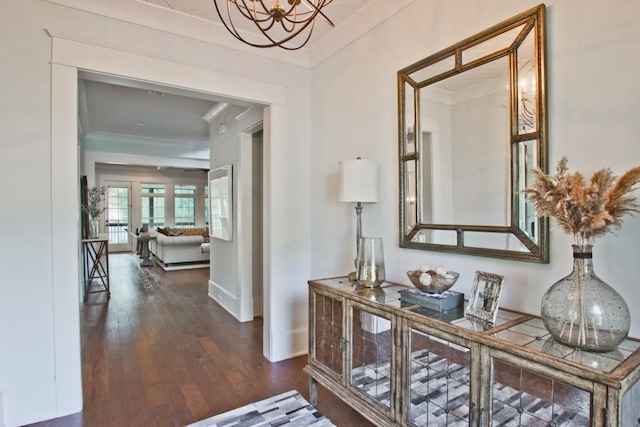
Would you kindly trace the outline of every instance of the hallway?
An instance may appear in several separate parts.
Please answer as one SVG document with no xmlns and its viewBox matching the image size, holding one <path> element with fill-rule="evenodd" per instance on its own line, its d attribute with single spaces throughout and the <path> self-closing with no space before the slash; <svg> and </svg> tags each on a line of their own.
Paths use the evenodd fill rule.
<svg viewBox="0 0 640 427">
<path fill-rule="evenodd" d="M 105 294 L 90 294 L 88 302 L 81 306 L 82 362 L 84 409 L 82 413 L 33 425 L 48 427 L 81 426 L 181 426 L 292 389 L 299 390 L 308 401 L 308 379 L 302 371 L 308 357 L 304 356 L 271 364 L 262 355 L 262 318 L 241 324 L 206 295 L 209 269 L 198 269 L 166 272 L 158 267 L 140 267 L 138 257 L 126 253 L 110 255 L 111 300 L 107 302 Z M 320 388 L 318 409 L 339 426 L 367 426 L 371 424 L 327 391 Z"/>
</svg>

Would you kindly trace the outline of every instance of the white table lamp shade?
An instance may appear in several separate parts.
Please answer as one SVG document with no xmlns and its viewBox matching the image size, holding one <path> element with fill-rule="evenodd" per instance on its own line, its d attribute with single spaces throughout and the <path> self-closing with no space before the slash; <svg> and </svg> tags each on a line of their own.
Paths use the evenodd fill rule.
<svg viewBox="0 0 640 427">
<path fill-rule="evenodd" d="M 377 191 L 377 165 L 374 161 L 361 159 L 355 159 L 339 162 L 340 168 L 340 189 L 339 200 L 342 202 L 378 202 Z"/>
</svg>

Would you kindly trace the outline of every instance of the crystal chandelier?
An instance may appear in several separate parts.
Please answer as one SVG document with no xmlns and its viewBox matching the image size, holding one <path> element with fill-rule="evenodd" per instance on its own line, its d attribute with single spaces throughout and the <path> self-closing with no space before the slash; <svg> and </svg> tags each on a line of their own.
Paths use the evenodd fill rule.
<svg viewBox="0 0 640 427">
<path fill-rule="evenodd" d="M 283 6 L 279 0 L 271 1 L 272 6 L 268 6 L 264 0 L 214 0 L 215 7 L 222 22 L 229 32 L 237 39 L 253 47 L 267 48 L 276 46 L 288 50 L 297 50 L 304 46 L 309 40 L 313 31 L 316 17 L 321 16 L 329 25 L 334 26 L 331 21 L 321 10 L 334 0 L 286 0 L 288 6 Z M 244 19 L 251 21 L 267 40 L 263 43 L 254 43 L 243 38 L 237 26 Z M 293 45 L 293 39 L 299 37 L 299 42 Z M 225 7 L 219 3 L 226 3 L 226 14 Z"/>
</svg>

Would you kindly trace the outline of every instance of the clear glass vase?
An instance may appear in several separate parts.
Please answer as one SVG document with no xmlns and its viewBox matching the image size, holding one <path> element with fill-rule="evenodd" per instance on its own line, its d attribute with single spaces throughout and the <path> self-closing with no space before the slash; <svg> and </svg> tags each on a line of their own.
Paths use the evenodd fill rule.
<svg viewBox="0 0 640 427">
<path fill-rule="evenodd" d="M 622 296 L 606 283 L 596 276 L 593 269 L 592 245 L 583 246 L 573 245 L 574 262 L 571 274 L 552 285 L 543 296 L 541 306 L 541 315 L 546 328 L 555 339 L 561 343 L 587 351 L 602 352 L 612 351 L 627 337 L 630 327 L 630 311 Z"/>
<path fill-rule="evenodd" d="M 100 227 L 99 221 L 99 217 L 91 217 L 89 223 L 90 227 L 89 228 L 89 238 L 92 239 L 97 239 L 99 236 L 99 225 Z"/>
<path fill-rule="evenodd" d="M 385 271 L 383 249 L 382 238 L 360 238 L 359 245 L 358 256 L 356 260 L 356 280 L 362 287 L 376 287 L 381 285 L 385 279 Z"/>
</svg>

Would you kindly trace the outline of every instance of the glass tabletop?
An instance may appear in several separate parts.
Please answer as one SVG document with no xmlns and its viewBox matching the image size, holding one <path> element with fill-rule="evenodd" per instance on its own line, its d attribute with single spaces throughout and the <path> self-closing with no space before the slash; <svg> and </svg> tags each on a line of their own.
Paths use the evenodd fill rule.
<svg viewBox="0 0 640 427">
<path fill-rule="evenodd" d="M 496 337 L 508 342 L 532 349 L 588 367 L 606 372 L 610 372 L 640 347 L 640 342 L 628 339 L 624 340 L 616 350 L 609 352 L 602 353 L 588 352 L 559 343 L 549 334 L 540 318 L 534 318 L 493 334 Z"/>
</svg>

